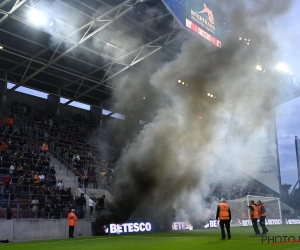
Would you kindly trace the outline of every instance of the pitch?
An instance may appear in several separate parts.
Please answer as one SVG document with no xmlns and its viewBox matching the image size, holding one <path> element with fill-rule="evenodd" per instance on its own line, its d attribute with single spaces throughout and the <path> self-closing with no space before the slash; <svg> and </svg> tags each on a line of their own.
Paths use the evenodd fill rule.
<svg viewBox="0 0 300 250">
<path fill-rule="evenodd" d="M 0 249 L 19 250 L 38 250 L 43 249 L 52 250 L 72 250 L 77 249 L 84 250 L 99 249 L 103 250 L 107 249 L 111 250 L 116 249 L 140 250 L 167 249 L 177 250 L 190 249 L 207 249 L 211 250 L 218 249 L 230 249 L 230 250 L 251 248 L 254 249 L 300 249 L 300 244 L 299 240 L 300 234 L 300 225 L 282 225 L 278 226 L 269 226 L 270 233 L 264 237 L 269 238 L 269 242 L 260 236 L 254 235 L 252 227 L 236 227 L 232 228 L 232 240 L 220 240 L 220 228 L 213 229 L 178 232 L 155 233 L 132 235 L 120 235 L 97 237 L 79 237 L 72 239 L 63 239 L 25 242 L 15 242 L 7 244 L 1 244 Z M 294 242 L 287 242 L 288 238 L 282 237 L 290 237 L 290 241 L 296 238 Z M 273 244 L 272 239 L 276 239 L 277 243 Z M 280 243 L 280 239 L 283 241 Z"/>
</svg>

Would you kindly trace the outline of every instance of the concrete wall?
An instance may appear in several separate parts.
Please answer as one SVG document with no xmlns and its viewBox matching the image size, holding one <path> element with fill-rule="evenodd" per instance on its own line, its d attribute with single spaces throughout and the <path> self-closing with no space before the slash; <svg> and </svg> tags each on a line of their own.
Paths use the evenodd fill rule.
<svg viewBox="0 0 300 250">
<path fill-rule="evenodd" d="M 43 239 L 64 238 L 68 237 L 68 223 L 66 219 L 54 220 L 56 219 L 44 220 L 17 220 L 0 220 L 0 240 L 8 239 L 11 241 L 34 240 L 39 239 Z M 77 220 L 74 232 L 74 237 L 83 236 L 91 236 L 91 223 L 95 220 L 90 219 L 86 220 Z"/>
</svg>

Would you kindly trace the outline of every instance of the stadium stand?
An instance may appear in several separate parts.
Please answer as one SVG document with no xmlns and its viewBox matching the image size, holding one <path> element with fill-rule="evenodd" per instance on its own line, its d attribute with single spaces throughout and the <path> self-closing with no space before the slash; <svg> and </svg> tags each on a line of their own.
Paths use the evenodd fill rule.
<svg viewBox="0 0 300 250">
<path fill-rule="evenodd" d="M 103 154 L 95 158 L 96 151 L 96 147 L 89 144 L 88 139 L 90 134 L 94 129 L 90 122 L 85 120 L 81 116 L 76 116 L 76 121 L 54 120 L 51 113 L 44 112 L 26 103 L 22 103 L 15 101 L 11 106 L 10 113 L 10 117 L 15 117 L 16 122 L 20 128 L 7 124 L 2 124 L 0 132 L 1 153 L 0 178 L 0 218 L 6 218 L 7 212 L 11 210 L 13 218 L 65 218 L 70 208 L 76 206 L 76 198 L 73 193 L 71 187 L 65 188 L 62 181 L 57 181 L 56 171 L 54 165 L 50 166 L 51 161 L 55 161 L 45 149 L 45 143 L 51 144 L 54 155 L 61 163 L 66 165 L 71 170 L 75 172 L 79 180 L 79 187 L 98 187 L 98 178 L 100 178 L 102 185 L 109 187 L 108 184 L 111 183 L 112 171 L 107 168 L 107 160 L 103 158 Z M 97 169 L 103 170 L 100 174 L 96 174 Z M 110 161 L 116 158 L 110 157 Z M 100 168 L 95 167 L 99 163 Z M 79 123 L 78 117 L 81 119 Z"/>
<path fill-rule="evenodd" d="M 11 106 L 9 113 L 17 125 L 12 126 L 6 123 L 0 126 L 0 149 L 1 153 L 0 162 L 0 218 L 6 218 L 7 210 L 11 209 L 13 218 L 65 218 L 71 207 L 76 207 L 76 197 L 71 187 L 65 188 L 64 181 L 61 177 L 57 178 L 57 172 L 51 162 L 57 161 L 56 166 L 63 165 L 76 176 L 76 185 L 80 188 L 101 188 L 113 193 L 113 184 L 114 178 L 113 171 L 122 143 L 118 145 L 112 134 L 105 129 L 95 127 L 92 122 L 79 113 L 73 116 L 73 120 L 67 119 L 55 119 L 51 113 L 45 112 L 25 103 L 14 101 Z M 247 195 L 272 196 L 266 189 L 246 179 L 229 180 L 210 184 L 210 191 L 208 201 L 215 198 L 238 199 Z M 284 209 L 283 216 L 290 216 L 290 210 Z M 43 146 L 46 142 L 49 146 L 46 151 Z"/>
</svg>

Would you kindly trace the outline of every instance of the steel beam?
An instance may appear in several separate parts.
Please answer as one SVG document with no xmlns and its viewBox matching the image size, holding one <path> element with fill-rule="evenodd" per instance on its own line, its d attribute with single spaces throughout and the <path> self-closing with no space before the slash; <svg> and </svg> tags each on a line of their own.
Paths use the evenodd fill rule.
<svg viewBox="0 0 300 250">
<path fill-rule="evenodd" d="M 99 82 L 97 82 L 97 84 L 86 91 L 85 91 L 69 101 L 62 105 L 61 109 L 62 108 L 66 106 L 70 103 L 92 91 L 100 86 L 105 82 L 113 78 L 126 70 L 135 64 L 145 59 L 146 58 L 159 50 L 165 46 L 156 46 L 155 45 L 155 49 L 144 56 L 140 58 L 135 58 L 129 65 L 124 67 L 117 72 L 107 78 L 106 79 Z M 139 48 L 135 50 L 135 52 L 140 53 L 141 49 L 142 49 L 145 47 L 151 47 L 153 43 L 154 44 L 160 41 L 160 40 L 169 39 L 169 35 L 175 32 L 174 31 L 173 29 L 170 33 L 168 33 L 161 37 L 147 44 L 142 46 Z M 163 44 L 165 45 L 166 41 Z"/>
<path fill-rule="evenodd" d="M 15 4 L 14 5 L 10 11 L 9 12 L 5 12 L 2 10 L 1 12 L 6 14 L 0 19 L 0 25 L 8 18 L 13 14 L 11 13 L 14 13 L 18 8 L 24 4 L 27 0 L 22 0 L 21 2 L 18 0 L 16 0 Z"/>
<path fill-rule="evenodd" d="M 98 18 L 101 18 L 115 11 L 116 10 L 118 11 L 117 15 L 111 20 L 102 25 L 94 31 L 84 37 L 78 42 L 72 46 L 63 53 L 58 56 L 41 68 L 33 73 L 21 82 L 20 81 L 20 85 L 13 87 L 12 90 L 14 90 L 25 83 L 44 70 L 59 60 L 67 54 L 76 48 L 81 44 L 87 40 L 92 37 L 100 31 L 102 30 L 110 24 L 124 15 L 132 9 L 134 5 L 127 5 L 125 4 L 133 1 L 129 0 L 128 0 L 123 3 L 110 10 L 109 12 L 102 15 Z M 125 11 L 120 11 L 122 10 L 125 5 Z"/>
</svg>

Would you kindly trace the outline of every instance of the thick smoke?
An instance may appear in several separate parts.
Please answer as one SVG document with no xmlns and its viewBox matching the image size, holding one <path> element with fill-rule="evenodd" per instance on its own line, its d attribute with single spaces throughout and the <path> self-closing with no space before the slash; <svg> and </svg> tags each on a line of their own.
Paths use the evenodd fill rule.
<svg viewBox="0 0 300 250">
<path fill-rule="evenodd" d="M 204 195 L 208 191 L 210 182 L 228 178 L 238 172 L 234 167 L 249 173 L 257 168 L 251 160 L 261 150 L 252 139 L 256 137 L 269 138 L 267 132 L 273 122 L 273 108 L 281 92 L 281 85 L 276 74 L 271 67 L 278 59 L 276 42 L 272 41 L 272 33 L 268 28 L 268 22 L 285 13 L 291 5 L 292 1 L 256 1 L 226 1 L 226 6 L 220 5 L 226 11 L 231 23 L 231 31 L 221 49 L 214 48 L 200 38 L 191 39 L 182 46 L 181 52 L 174 61 L 162 65 L 150 78 L 150 82 L 161 96 L 165 96 L 165 103 L 169 104 L 158 109 L 150 124 L 146 125 L 135 139 L 124 151 L 118 163 L 117 176 L 113 201 L 109 205 L 107 211 L 96 220 L 100 225 L 112 222 L 122 223 L 131 218 L 134 213 L 141 210 L 158 221 L 161 228 L 168 229 L 170 225 L 163 222 L 170 221 L 178 214 L 188 215 L 190 221 L 199 221 L 205 217 Z M 134 80 L 117 83 L 125 90 L 130 85 L 132 95 L 118 95 L 119 104 L 130 103 L 135 94 L 134 87 L 145 80 L 137 75 Z M 258 61 L 264 66 L 265 73 L 255 70 Z M 131 106 L 122 105 L 125 113 L 134 112 Z M 244 44 L 244 38 L 250 39 L 250 45 Z M 179 79 L 189 84 L 187 86 L 178 83 Z M 208 92 L 217 98 L 207 97 Z M 239 37 L 243 38 L 240 42 Z"/>
</svg>

